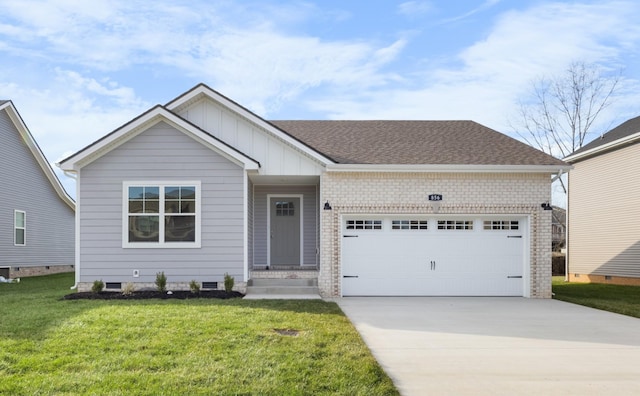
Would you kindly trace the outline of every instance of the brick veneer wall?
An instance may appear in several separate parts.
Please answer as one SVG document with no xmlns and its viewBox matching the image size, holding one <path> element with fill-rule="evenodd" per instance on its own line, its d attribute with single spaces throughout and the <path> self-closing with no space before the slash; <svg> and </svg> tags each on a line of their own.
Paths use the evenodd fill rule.
<svg viewBox="0 0 640 396">
<path fill-rule="evenodd" d="M 529 216 L 530 254 L 529 292 L 531 298 L 551 298 L 551 211 L 542 210 L 541 203 L 551 201 L 550 174 L 472 173 L 394 173 L 372 172 L 328 172 L 321 176 L 321 202 L 329 202 L 333 210 L 321 211 L 321 262 L 318 282 L 321 293 L 324 297 L 336 297 L 341 295 L 340 262 L 340 239 L 341 231 L 340 216 L 344 214 L 385 214 L 389 213 L 424 214 L 435 214 L 434 209 L 428 199 L 429 194 L 443 194 L 443 200 L 439 204 L 438 214 L 515 214 Z"/>
<path fill-rule="evenodd" d="M 0 275 L 6 271 L 10 272 L 9 273 L 9 278 L 15 279 L 15 278 L 35 276 L 47 275 L 59 273 L 72 272 L 74 271 L 74 265 L 53 265 L 49 266 L 16 266 L 10 267 L 4 271 L 0 272 Z"/>
</svg>

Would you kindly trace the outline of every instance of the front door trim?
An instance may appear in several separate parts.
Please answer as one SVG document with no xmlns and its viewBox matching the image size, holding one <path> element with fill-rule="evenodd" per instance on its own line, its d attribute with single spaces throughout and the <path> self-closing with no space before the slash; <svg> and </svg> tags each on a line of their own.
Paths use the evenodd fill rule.
<svg viewBox="0 0 640 396">
<path fill-rule="evenodd" d="M 300 224 L 299 228 L 300 238 L 300 266 L 304 265 L 304 211 L 303 194 L 267 194 L 267 266 L 271 266 L 271 198 L 295 198 L 299 199 L 300 205 L 299 212 Z"/>
</svg>

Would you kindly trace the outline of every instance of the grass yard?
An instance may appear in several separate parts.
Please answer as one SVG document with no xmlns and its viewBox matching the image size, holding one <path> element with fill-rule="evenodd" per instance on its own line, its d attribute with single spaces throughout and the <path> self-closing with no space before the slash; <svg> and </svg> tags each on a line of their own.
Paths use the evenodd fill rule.
<svg viewBox="0 0 640 396">
<path fill-rule="evenodd" d="M 573 283 L 565 282 L 563 276 L 553 277 L 552 287 L 555 299 L 622 314 L 635 317 L 640 318 L 640 287 L 636 286 L 625 286 L 604 284 L 584 283 Z"/>
<path fill-rule="evenodd" d="M 0 284 L 0 395 L 17 395 L 263 395 L 398 395 L 397 390 L 372 356 L 357 332 L 335 303 L 321 301 L 214 300 L 151 300 L 117 301 L 85 300 L 64 301 L 60 298 L 71 291 L 67 288 L 73 284 L 73 273 L 23 279 L 19 284 Z"/>
</svg>

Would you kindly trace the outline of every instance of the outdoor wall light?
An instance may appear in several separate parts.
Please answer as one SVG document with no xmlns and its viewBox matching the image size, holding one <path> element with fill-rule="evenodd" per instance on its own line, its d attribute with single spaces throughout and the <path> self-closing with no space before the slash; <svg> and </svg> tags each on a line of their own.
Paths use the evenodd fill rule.
<svg viewBox="0 0 640 396">
<path fill-rule="evenodd" d="M 324 206 L 324 210 L 332 210 L 332 208 L 328 201 L 326 202 L 325 202 Z"/>
<path fill-rule="evenodd" d="M 542 202 L 541 206 L 543 209 L 544 210 L 551 210 L 553 209 L 551 205 L 547 202 L 543 203 Z"/>
</svg>

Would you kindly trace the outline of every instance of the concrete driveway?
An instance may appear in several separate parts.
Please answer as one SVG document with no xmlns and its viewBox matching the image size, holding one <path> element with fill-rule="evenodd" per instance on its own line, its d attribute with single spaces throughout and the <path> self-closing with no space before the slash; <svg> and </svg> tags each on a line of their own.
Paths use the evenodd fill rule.
<svg viewBox="0 0 640 396">
<path fill-rule="evenodd" d="M 609 396 L 640 395 L 640 319 L 628 317 L 557 301 L 519 298 L 464 297 L 349 297 L 335 300 L 358 330 L 378 361 L 393 380 L 402 395 L 605 395 Z"/>
</svg>

